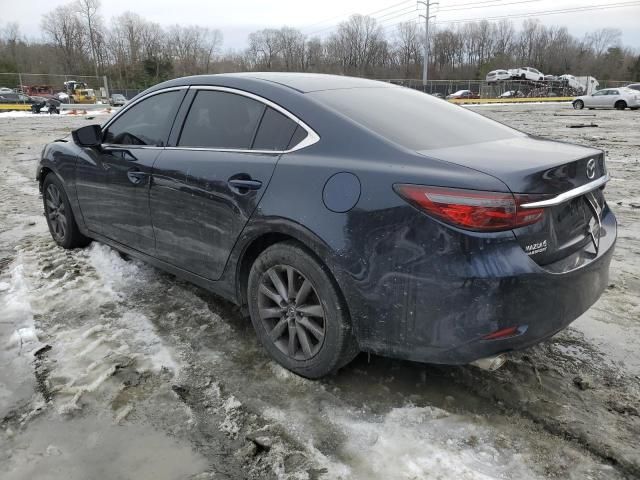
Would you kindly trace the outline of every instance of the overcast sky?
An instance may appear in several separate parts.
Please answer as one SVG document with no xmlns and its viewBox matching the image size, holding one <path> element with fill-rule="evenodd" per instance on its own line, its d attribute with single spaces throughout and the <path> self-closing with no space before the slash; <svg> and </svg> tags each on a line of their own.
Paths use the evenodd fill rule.
<svg viewBox="0 0 640 480">
<path fill-rule="evenodd" d="M 415 1 L 385 0 L 318 0 L 314 1 L 294 0 L 171 0 L 102 0 L 102 15 L 108 24 L 112 17 L 129 10 L 139 14 L 146 19 L 165 25 L 176 24 L 196 24 L 220 29 L 224 37 L 224 49 L 241 49 L 246 47 L 248 33 L 263 28 L 287 25 L 299 28 L 306 34 L 328 35 L 335 25 L 353 13 L 372 14 L 390 33 L 397 22 L 419 18 Z M 597 5 L 634 4 L 623 8 L 617 8 L 539 16 L 542 22 L 549 25 L 566 25 L 574 35 L 581 37 L 585 32 L 605 27 L 613 27 L 621 29 L 623 44 L 640 50 L 640 1 L 622 0 L 477 0 L 439 0 L 439 7 L 434 7 L 436 15 L 435 22 L 440 23 L 454 20 L 471 19 L 520 14 Z M 63 0 L 0 0 L 0 22 L 18 22 L 23 33 L 30 37 L 39 37 L 40 16 L 56 6 L 70 2 Z M 518 24 L 524 19 L 515 17 L 514 22 Z M 501 6 L 486 7 L 499 2 Z"/>
</svg>

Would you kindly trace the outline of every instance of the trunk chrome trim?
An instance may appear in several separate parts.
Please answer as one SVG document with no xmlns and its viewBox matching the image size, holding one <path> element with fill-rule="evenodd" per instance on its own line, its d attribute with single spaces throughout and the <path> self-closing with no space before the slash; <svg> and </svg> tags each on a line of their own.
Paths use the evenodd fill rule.
<svg viewBox="0 0 640 480">
<path fill-rule="evenodd" d="M 534 208 L 541 208 L 555 206 L 594 190 L 606 184 L 611 179 L 609 175 L 607 174 L 593 181 L 562 193 L 551 199 L 528 203 L 520 205 L 521 208 L 529 209 Z"/>
</svg>

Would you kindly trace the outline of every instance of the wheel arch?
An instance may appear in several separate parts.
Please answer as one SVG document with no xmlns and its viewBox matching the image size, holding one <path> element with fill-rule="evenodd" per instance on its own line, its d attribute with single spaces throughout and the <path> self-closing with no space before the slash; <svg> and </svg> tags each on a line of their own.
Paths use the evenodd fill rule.
<svg viewBox="0 0 640 480">
<path fill-rule="evenodd" d="M 45 178 L 52 173 L 61 181 L 64 188 L 65 184 L 64 180 L 50 165 L 43 165 L 38 168 L 36 178 L 39 186 L 39 190 L 42 194 L 42 190 Z"/>
<path fill-rule="evenodd" d="M 326 269 L 327 273 L 334 283 L 350 318 L 353 324 L 353 318 L 350 311 L 341 279 L 336 273 L 338 269 L 332 260 L 331 248 L 318 236 L 299 224 L 284 219 L 272 220 L 259 227 L 255 226 L 249 227 L 249 232 L 245 232 L 241 245 L 236 247 L 237 252 L 231 260 L 232 265 L 228 265 L 227 273 L 233 272 L 234 277 L 235 293 L 238 305 L 246 312 L 247 304 L 247 287 L 249 272 L 254 262 L 262 252 L 274 244 L 289 241 L 295 242 L 311 255 L 318 263 Z"/>
</svg>

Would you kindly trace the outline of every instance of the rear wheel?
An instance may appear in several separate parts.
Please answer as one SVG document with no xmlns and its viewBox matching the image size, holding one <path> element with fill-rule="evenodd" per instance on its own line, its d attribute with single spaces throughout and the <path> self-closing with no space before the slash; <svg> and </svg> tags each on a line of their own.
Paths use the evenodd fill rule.
<svg viewBox="0 0 640 480">
<path fill-rule="evenodd" d="M 53 173 L 49 173 L 44 180 L 42 189 L 45 214 L 49 230 L 55 242 L 63 248 L 68 249 L 83 247 L 89 244 L 91 240 L 80 232 L 74 218 L 69 201 L 64 190 L 62 183 Z"/>
<path fill-rule="evenodd" d="M 313 256 L 294 242 L 283 242 L 267 248 L 257 259 L 250 270 L 247 295 L 251 318 L 258 337 L 271 356 L 282 366 L 304 377 L 319 378 L 350 362 L 359 351 L 353 335 L 348 312 L 333 280 L 326 268 Z"/>
<path fill-rule="evenodd" d="M 620 100 L 616 102 L 614 106 L 617 110 L 623 110 L 628 107 L 627 106 L 626 102 L 622 100 Z"/>
<path fill-rule="evenodd" d="M 584 107 L 584 102 L 581 100 L 577 100 L 573 102 L 573 108 L 576 109 L 583 109 Z"/>
</svg>

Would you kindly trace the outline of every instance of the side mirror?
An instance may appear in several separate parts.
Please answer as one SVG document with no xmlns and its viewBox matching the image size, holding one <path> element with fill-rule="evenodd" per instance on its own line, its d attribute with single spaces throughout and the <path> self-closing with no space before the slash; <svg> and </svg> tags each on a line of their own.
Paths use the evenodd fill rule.
<svg viewBox="0 0 640 480">
<path fill-rule="evenodd" d="M 87 125 L 89 126 L 82 127 L 72 132 L 72 137 L 75 143 L 81 146 L 86 147 L 97 147 L 101 145 L 102 141 L 102 130 L 100 125 Z"/>
</svg>

